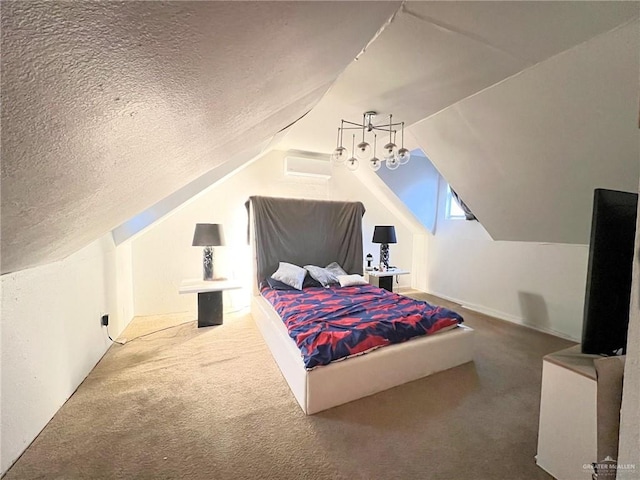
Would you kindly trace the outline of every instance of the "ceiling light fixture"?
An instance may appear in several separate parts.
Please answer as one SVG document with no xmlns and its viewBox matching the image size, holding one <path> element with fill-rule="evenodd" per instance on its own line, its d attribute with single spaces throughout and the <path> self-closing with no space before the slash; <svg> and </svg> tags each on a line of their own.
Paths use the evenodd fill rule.
<svg viewBox="0 0 640 480">
<path fill-rule="evenodd" d="M 338 131 L 336 147 L 331 156 L 331 161 L 336 165 L 340 165 L 346 162 L 348 169 L 354 171 L 358 168 L 360 160 L 367 161 L 371 169 L 375 171 L 379 170 L 383 161 L 390 170 L 395 170 L 401 165 L 406 164 L 410 158 L 410 151 L 404 147 L 404 122 L 393 123 L 391 113 L 387 123 L 374 125 L 374 119 L 378 112 L 368 111 L 363 114 L 363 119 L 360 124 L 342 119 Z M 355 133 L 353 136 L 351 157 L 347 148 L 343 146 L 343 135 L 345 130 L 362 130 L 362 141 L 355 146 Z M 377 136 L 376 131 L 381 131 L 389 134 L 389 141 L 384 145 L 383 159 L 376 158 L 376 150 Z M 398 130 L 401 130 L 401 148 L 398 148 L 395 142 Z M 373 132 L 373 148 L 366 138 L 366 134 Z M 373 157 L 371 154 L 373 149 Z"/>
</svg>

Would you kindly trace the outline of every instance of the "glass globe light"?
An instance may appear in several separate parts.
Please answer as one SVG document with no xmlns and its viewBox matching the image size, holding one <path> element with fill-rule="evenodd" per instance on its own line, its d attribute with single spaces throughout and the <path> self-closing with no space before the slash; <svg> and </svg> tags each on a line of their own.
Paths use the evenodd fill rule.
<svg viewBox="0 0 640 480">
<path fill-rule="evenodd" d="M 400 165 L 398 158 L 395 156 L 391 157 L 386 160 L 386 165 L 389 170 L 393 170 L 397 169 Z"/>
<path fill-rule="evenodd" d="M 384 154 L 383 156 L 385 160 L 389 160 L 391 158 L 395 157 L 397 154 L 397 147 L 395 143 L 391 142 L 388 142 L 384 147 Z"/>
<path fill-rule="evenodd" d="M 357 158 L 353 157 L 352 157 L 348 159 L 346 164 L 347 168 L 351 171 L 354 171 L 358 169 L 359 165 L 359 161 Z"/>
<path fill-rule="evenodd" d="M 359 159 L 364 160 L 370 157 L 371 153 L 371 148 L 370 144 L 364 141 L 357 145 L 356 156 Z"/>
<path fill-rule="evenodd" d="M 399 164 L 403 165 L 407 163 L 409 161 L 410 157 L 410 152 L 408 149 L 404 148 L 400 148 L 397 153 Z"/>
<path fill-rule="evenodd" d="M 341 164 L 344 163 L 348 156 L 348 150 L 344 147 L 341 146 L 336 148 L 333 152 L 331 156 L 331 161 L 332 161 L 337 164 Z"/>
<path fill-rule="evenodd" d="M 374 156 L 374 157 L 369 160 L 369 164 L 370 168 L 374 171 L 378 171 L 381 168 L 382 162 L 380 159 Z"/>
</svg>

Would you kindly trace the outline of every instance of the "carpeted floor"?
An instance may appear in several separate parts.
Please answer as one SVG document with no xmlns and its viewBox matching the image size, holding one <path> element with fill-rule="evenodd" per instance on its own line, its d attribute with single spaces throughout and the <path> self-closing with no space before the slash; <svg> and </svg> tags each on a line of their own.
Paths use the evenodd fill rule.
<svg viewBox="0 0 640 480">
<path fill-rule="evenodd" d="M 144 336 L 148 331 L 183 321 L 179 318 L 154 324 L 154 318 L 136 319 L 123 335 L 129 340 L 124 346 L 114 345 L 78 389 L 6 475 L 6 480 L 23 479 L 380 479 L 492 479 L 551 479 L 535 465 L 542 356 L 572 345 L 567 341 L 466 310 L 445 301 L 433 302 L 454 307 L 476 331 L 476 361 L 312 416 L 303 415 L 248 313 L 227 315 L 223 326 L 197 329 L 194 321 Z M 433 301 L 433 297 L 421 294 L 415 296 Z"/>
</svg>

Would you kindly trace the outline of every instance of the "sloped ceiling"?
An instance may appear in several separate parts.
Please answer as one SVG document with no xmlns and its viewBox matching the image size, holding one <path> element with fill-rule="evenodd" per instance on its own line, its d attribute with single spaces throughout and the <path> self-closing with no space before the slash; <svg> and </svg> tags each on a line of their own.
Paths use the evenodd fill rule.
<svg viewBox="0 0 640 480">
<path fill-rule="evenodd" d="M 341 118 L 357 121 L 367 109 L 394 115 L 394 121 L 407 121 L 406 147 L 422 149 L 449 183 L 456 189 L 494 239 L 588 244 L 593 188 L 601 187 L 636 191 L 640 161 L 638 125 L 638 77 L 640 53 L 639 2 L 409 2 L 356 63 L 352 63 L 313 110 L 292 128 L 284 141 L 284 147 L 329 152 L 335 147 L 336 133 Z M 351 149 L 352 140 L 349 136 L 344 145 Z"/>
<path fill-rule="evenodd" d="M 606 35 L 599 36 L 457 104 L 413 126 L 412 131 L 431 160 L 472 210 L 495 240 L 514 240 L 582 244 L 589 243 L 593 191 L 596 187 L 637 192 L 640 166 L 640 131 L 638 127 L 640 52 L 640 22 L 635 21 Z"/>
<path fill-rule="evenodd" d="M 597 148 L 600 163 L 615 156 L 627 162 L 637 152 L 630 146 L 629 113 L 634 108 L 637 128 L 637 43 L 633 34 L 613 42 L 624 50 L 623 58 L 598 45 L 638 17 L 639 2 L 410 2 L 403 4 L 376 2 L 63 2 L 2 2 L 2 272 L 13 271 L 64 257 L 216 169 L 235 154 L 269 142 L 275 134 L 295 122 L 277 148 L 330 153 L 334 145 L 340 118 L 358 120 L 364 111 L 373 109 L 407 123 L 407 148 L 421 148 L 479 216 L 495 239 L 584 242 L 589 205 L 577 208 L 571 202 L 537 201 L 544 189 L 516 187 L 529 181 L 531 170 L 537 169 L 536 187 L 542 178 L 565 179 L 552 184 L 568 197 L 583 193 L 608 168 L 594 162 L 585 149 L 571 150 L 581 137 L 597 130 L 597 122 L 583 131 L 575 126 L 583 114 L 594 115 L 607 125 L 600 132 L 613 138 L 605 145 L 620 145 L 613 156 Z M 526 210 L 540 235 L 512 220 L 523 211 L 509 201 L 513 195 L 523 195 L 522 203 L 538 204 L 538 211 Z M 578 59 L 583 43 L 598 69 L 612 68 L 613 75 L 590 75 Z M 486 163 L 474 159 L 479 147 L 490 153 L 482 157 L 501 174 L 483 178 Z M 549 152 L 530 147 L 549 143 L 557 151 L 554 161 L 537 162 L 538 157 Z M 560 98 L 571 115 L 547 125 Z M 635 176 L 627 169 L 609 178 L 610 188 L 619 185 L 619 176 Z M 556 225 L 575 217 L 571 235 Z M 540 80 L 556 83 L 550 101 Z M 553 209 L 558 214 L 540 230 L 546 212 Z M 625 84 L 616 99 L 612 87 L 621 77 Z M 556 160 L 567 153 L 576 156 L 568 164 Z M 580 74 L 595 79 L 580 88 Z M 483 130 L 485 119 L 493 119 L 491 131 Z M 620 118 L 596 114 L 610 110 Z M 572 175 L 589 177 L 574 183 Z M 601 89 L 609 92 L 597 103 Z M 627 85 L 633 75 L 636 87 Z M 562 97 L 563 90 L 577 92 Z"/>
<path fill-rule="evenodd" d="M 10 272 L 65 257 L 227 160 L 233 153 L 264 142 L 307 112 L 399 6 L 398 2 L 71 2 L 35 0 L 2 2 L 2 273 Z"/>
<path fill-rule="evenodd" d="M 337 129 L 341 118 L 357 121 L 362 119 L 363 111 L 374 110 L 381 114 L 380 119 L 392 112 L 395 121 L 404 121 L 409 126 L 559 53 L 613 29 L 639 16 L 640 2 L 457 2 L 408 2 L 357 61 L 352 62 L 310 114 L 294 126 L 283 143 L 282 147 L 330 153 L 335 146 Z"/>
</svg>

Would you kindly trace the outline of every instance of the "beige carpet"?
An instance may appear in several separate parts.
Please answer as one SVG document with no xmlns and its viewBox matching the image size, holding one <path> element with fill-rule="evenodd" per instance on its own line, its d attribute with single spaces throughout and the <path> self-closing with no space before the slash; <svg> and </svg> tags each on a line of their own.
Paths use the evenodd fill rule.
<svg viewBox="0 0 640 480">
<path fill-rule="evenodd" d="M 223 326 L 197 329 L 195 321 L 132 340 L 153 328 L 153 318 L 136 319 L 124 335 L 129 340 L 124 346 L 114 345 L 79 388 L 7 474 L 5 480 L 22 479 L 475 479 L 550 479 L 535 463 L 542 355 L 567 347 L 572 343 L 456 307 L 477 333 L 476 361 L 313 416 L 302 414 L 248 313 L 227 315 Z M 162 329 L 171 322 L 160 318 Z"/>
</svg>

